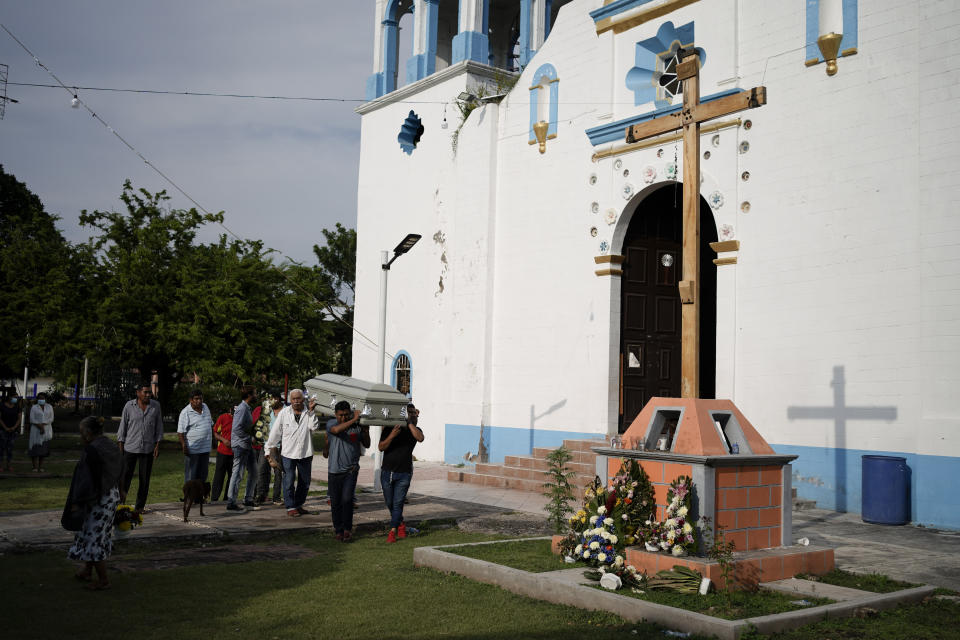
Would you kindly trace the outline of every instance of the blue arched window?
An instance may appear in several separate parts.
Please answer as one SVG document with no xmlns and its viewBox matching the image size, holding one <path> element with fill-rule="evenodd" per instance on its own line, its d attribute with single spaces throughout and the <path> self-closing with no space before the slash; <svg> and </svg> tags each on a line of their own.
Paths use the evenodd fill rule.
<svg viewBox="0 0 960 640">
<path fill-rule="evenodd" d="M 559 81 L 556 70 L 551 64 L 547 63 L 540 66 L 534 74 L 533 83 L 530 87 L 530 105 L 529 144 L 537 143 L 533 127 L 536 122 L 543 120 L 548 122 L 547 138 L 552 139 L 557 137 L 558 113 L 558 97 Z"/>
<path fill-rule="evenodd" d="M 405 351 L 401 350 L 396 355 L 393 361 L 391 369 L 391 385 L 410 399 L 412 396 L 412 368 L 410 355 Z"/>
</svg>

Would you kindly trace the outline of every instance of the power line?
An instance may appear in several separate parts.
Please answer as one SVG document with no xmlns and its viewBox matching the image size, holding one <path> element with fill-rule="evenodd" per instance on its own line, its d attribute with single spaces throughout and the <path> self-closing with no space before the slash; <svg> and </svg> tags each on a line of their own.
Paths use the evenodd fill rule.
<svg viewBox="0 0 960 640">
<path fill-rule="evenodd" d="M 75 86 L 69 88 L 75 91 L 92 91 L 126 93 L 187 96 L 196 97 L 215 97 L 288 101 L 336 102 L 345 103 L 366 103 L 368 99 L 360 98 L 319 97 L 299 96 L 265 95 L 230 93 L 223 93 L 207 91 L 182 91 L 143 89 L 120 88 L 85 86 Z M 11 86 L 16 86 L 63 89 L 62 85 L 56 84 L 9 82 Z"/>
<path fill-rule="evenodd" d="M 196 207 L 208 215 L 214 215 L 197 201 L 171 178 L 150 161 L 100 116 L 95 112 L 69 87 L 57 77 L 55 73 L 42 63 L 36 55 L 7 28 L 4 24 L 0 23 L 0 27 L 32 58 L 38 66 L 46 71 L 58 84 L 49 86 L 62 89 L 68 92 L 77 106 L 81 106 L 94 118 L 99 122 L 125 146 L 145 163 L 151 169 Z M 355 333 L 375 347 L 379 344 L 367 336 L 336 313 L 331 305 L 321 301 L 310 292 L 301 286 L 284 271 L 280 269 L 280 273 L 293 289 L 298 290 L 327 312 L 335 319 L 351 329 Z M 228 235 L 239 241 L 245 240 L 222 222 L 218 220 L 216 223 L 226 231 Z M 282 256 L 292 264 L 300 264 L 295 261 L 281 252 Z"/>
</svg>

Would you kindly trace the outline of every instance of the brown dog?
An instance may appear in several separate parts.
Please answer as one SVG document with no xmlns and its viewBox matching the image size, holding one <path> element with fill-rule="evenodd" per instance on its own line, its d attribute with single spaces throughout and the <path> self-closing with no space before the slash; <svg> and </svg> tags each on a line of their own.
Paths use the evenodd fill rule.
<svg viewBox="0 0 960 640">
<path fill-rule="evenodd" d="M 204 482 L 198 479 L 187 481 L 183 486 L 184 502 L 183 508 L 184 522 L 188 522 L 188 516 L 192 505 L 196 503 L 200 505 L 200 513 L 203 517 L 203 505 L 205 501 L 209 497 L 211 490 L 211 486 L 209 482 Z"/>
</svg>

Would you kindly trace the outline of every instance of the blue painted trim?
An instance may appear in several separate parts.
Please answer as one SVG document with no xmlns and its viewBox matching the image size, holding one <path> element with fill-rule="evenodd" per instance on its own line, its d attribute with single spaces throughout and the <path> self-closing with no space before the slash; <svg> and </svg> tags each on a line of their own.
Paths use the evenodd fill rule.
<svg viewBox="0 0 960 640">
<path fill-rule="evenodd" d="M 647 113 L 613 122 L 586 130 L 585 131 L 593 146 L 605 143 L 624 139 L 624 131 L 627 127 L 665 115 L 679 112 L 682 108 L 681 104 L 668 107 L 656 109 Z M 706 96 L 701 98 L 701 103 L 707 103 L 731 95 L 742 93 L 744 89 L 733 89 Z"/>
<path fill-rule="evenodd" d="M 552 0 L 545 0 L 545 13 L 544 20 L 545 18 L 544 31 L 544 39 L 548 38 L 551 30 L 551 22 L 552 4 Z"/>
<path fill-rule="evenodd" d="M 397 140 L 404 153 L 410 156 L 419 142 L 424 131 L 421 119 L 412 109 L 401 127 Z"/>
<path fill-rule="evenodd" d="M 559 83 L 556 69 L 548 62 L 539 67 L 533 76 L 533 82 L 538 83 L 534 87 L 542 86 L 543 78 L 547 78 L 549 82 L 549 123 L 547 136 L 556 136 L 558 127 L 558 95 Z M 539 119 L 539 98 L 542 90 L 535 88 L 530 88 L 530 106 L 529 141 L 533 143 L 536 139 L 533 126 Z"/>
<path fill-rule="evenodd" d="M 410 388 L 407 397 L 412 399 L 412 391 L 413 387 L 412 380 L 412 375 L 413 369 L 412 362 L 412 358 L 408 352 L 402 349 L 397 351 L 391 365 L 391 380 L 390 385 L 396 389 L 397 384 L 396 367 L 398 361 L 401 355 L 406 356 L 410 367 Z"/>
<path fill-rule="evenodd" d="M 960 457 L 925 455 L 895 452 L 772 444 L 777 453 L 800 456 L 793 462 L 793 485 L 799 497 L 817 501 L 818 508 L 861 513 L 862 503 L 862 455 L 883 455 L 903 457 L 910 471 L 910 513 L 912 521 L 941 528 L 960 529 L 960 492 L 944 490 L 955 485 L 960 471 Z"/>
<path fill-rule="evenodd" d="M 424 0 L 426 12 L 424 18 L 426 22 L 426 34 L 427 40 L 425 44 L 425 51 L 421 55 L 423 59 L 422 63 L 418 65 L 418 80 L 430 75 L 436 71 L 436 62 L 438 43 L 438 28 L 439 0 Z"/>
<path fill-rule="evenodd" d="M 431 73 L 427 71 L 429 55 L 424 53 L 411 56 L 406 62 L 406 83 L 410 84 L 425 77 Z M 435 54 L 432 59 L 435 61 Z"/>
<path fill-rule="evenodd" d="M 806 60 L 816 59 L 822 60 L 817 43 L 819 35 L 819 0 L 806 0 L 806 27 L 805 31 L 806 51 Z"/>
<path fill-rule="evenodd" d="M 488 35 L 474 31 L 465 31 L 457 34 L 452 41 L 452 56 L 454 64 L 466 60 L 470 60 L 486 64 L 488 63 L 489 47 Z"/>
<path fill-rule="evenodd" d="M 531 49 L 532 13 L 531 6 L 532 0 L 521 0 L 518 59 L 521 68 L 525 67 L 536 52 Z"/>
<path fill-rule="evenodd" d="M 816 60 L 822 62 L 823 58 L 816 41 L 820 35 L 819 14 L 819 8 L 820 0 L 806 0 L 806 60 Z M 858 0 L 842 0 L 843 37 L 840 46 L 841 52 L 847 49 L 858 47 Z"/>
<path fill-rule="evenodd" d="M 567 439 L 593 439 L 603 434 L 572 431 L 505 427 L 453 424 L 447 423 L 445 427 L 444 442 L 444 462 L 448 464 L 464 464 L 471 465 L 476 463 L 466 458 L 477 455 L 482 432 L 483 441 L 487 452 L 487 461 L 491 463 L 502 463 L 506 455 L 530 455 L 535 447 L 557 448 Z"/>
<path fill-rule="evenodd" d="M 841 42 L 841 51 L 858 46 L 858 0 L 843 0 L 842 8 L 843 14 L 843 38 Z"/>
<path fill-rule="evenodd" d="M 381 24 L 384 31 L 382 41 L 384 49 L 383 90 L 383 94 L 389 93 L 396 89 L 396 83 L 398 59 L 398 20 L 392 19 L 384 19 Z"/>
<path fill-rule="evenodd" d="M 624 80 L 626 87 L 634 92 L 634 103 L 637 107 L 652 100 L 657 108 L 669 107 L 672 103 L 658 87 L 657 79 L 659 71 L 663 69 L 668 59 L 678 47 L 690 47 L 694 45 L 695 23 L 692 21 L 678 27 L 671 21 L 665 21 L 659 28 L 654 36 L 637 42 L 635 54 L 635 66 L 628 70 Z M 706 52 L 697 46 L 701 68 L 706 65 Z"/>
<path fill-rule="evenodd" d="M 365 97 L 368 102 L 384 95 L 384 72 L 380 72 L 369 75 L 366 81 Z"/>
<path fill-rule="evenodd" d="M 652 1 L 653 0 L 618 0 L 610 4 L 591 11 L 589 15 L 594 19 L 595 23 L 606 18 L 609 18 L 618 14 L 642 5 Z"/>
</svg>

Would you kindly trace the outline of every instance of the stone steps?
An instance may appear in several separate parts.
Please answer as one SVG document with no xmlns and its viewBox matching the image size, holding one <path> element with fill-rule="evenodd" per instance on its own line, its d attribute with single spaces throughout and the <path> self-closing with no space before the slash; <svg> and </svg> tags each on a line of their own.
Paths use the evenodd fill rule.
<svg viewBox="0 0 960 640">
<path fill-rule="evenodd" d="M 472 471 L 461 470 L 449 471 L 447 479 L 452 482 L 461 482 L 483 486 L 541 493 L 545 490 L 543 485 L 548 479 L 546 472 L 549 466 L 545 458 L 553 449 L 536 447 L 531 456 L 505 456 L 503 464 L 478 463 Z M 602 445 L 605 441 L 599 440 L 565 440 L 564 445 L 573 455 L 573 459 L 567 463 L 567 470 L 575 473 L 570 482 L 578 489 L 593 481 L 595 474 L 596 456 L 590 451 L 590 447 Z"/>
</svg>

